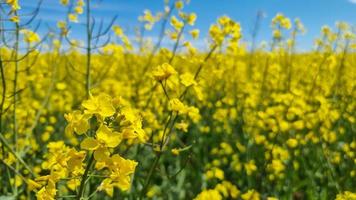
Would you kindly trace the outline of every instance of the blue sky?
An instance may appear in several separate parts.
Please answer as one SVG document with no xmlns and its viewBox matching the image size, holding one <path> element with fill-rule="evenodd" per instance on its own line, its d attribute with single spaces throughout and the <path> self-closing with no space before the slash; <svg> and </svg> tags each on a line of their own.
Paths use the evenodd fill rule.
<svg viewBox="0 0 356 200">
<path fill-rule="evenodd" d="M 219 16 L 226 15 L 241 23 L 244 35 L 244 40 L 250 40 L 250 30 L 252 29 L 257 12 L 262 11 L 266 14 L 262 22 L 258 40 L 269 40 L 271 36 L 270 23 L 271 19 L 276 13 L 280 12 L 291 18 L 300 18 L 307 29 L 307 33 L 299 38 L 299 49 L 308 49 L 312 44 L 314 38 L 318 36 L 320 27 L 324 25 L 334 26 L 336 21 L 345 21 L 355 26 L 356 24 L 356 0 L 191 0 L 191 3 L 185 7 L 185 11 L 193 11 L 197 13 L 198 17 L 195 26 L 201 30 L 201 37 L 205 36 L 210 26 Z M 107 21 L 112 17 L 118 15 L 117 23 L 127 30 L 129 35 L 133 33 L 134 27 L 138 25 L 138 16 L 142 14 L 144 9 L 149 9 L 155 12 L 163 9 L 163 0 L 93 0 L 95 4 L 94 12 L 97 19 L 102 18 Z M 57 20 L 65 18 L 65 9 L 58 4 L 59 0 L 44 0 L 38 19 L 42 20 L 41 32 L 45 32 L 47 26 L 55 26 Z M 24 12 L 34 7 L 36 0 L 20 0 Z M 82 38 L 80 29 L 81 25 L 75 25 L 77 31 L 72 33 L 72 36 L 76 38 Z M 157 35 L 158 30 L 155 28 L 150 35 Z M 204 39 L 199 41 L 204 44 Z"/>
</svg>

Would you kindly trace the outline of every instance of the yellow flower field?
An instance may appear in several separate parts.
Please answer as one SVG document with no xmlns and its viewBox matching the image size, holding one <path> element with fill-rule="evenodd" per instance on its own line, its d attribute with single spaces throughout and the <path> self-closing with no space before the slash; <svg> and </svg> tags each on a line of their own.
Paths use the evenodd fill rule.
<svg viewBox="0 0 356 200">
<path fill-rule="evenodd" d="M 207 49 L 203 50 L 194 46 L 201 33 L 195 26 L 197 14 L 185 11 L 189 6 L 189 2 L 178 0 L 165 1 L 165 9 L 157 13 L 146 10 L 139 19 L 143 31 L 148 32 L 156 25 L 160 31 L 156 41 L 141 35 L 134 37 L 126 35 L 124 28 L 113 21 L 104 25 L 90 16 L 97 11 L 88 0 L 59 0 L 63 7 L 68 10 L 67 16 L 46 34 L 38 34 L 35 26 L 27 26 L 35 23 L 36 12 L 46 5 L 46 0 L 25 18 L 19 0 L 2 0 L 1 4 L 0 49 L 0 200 L 31 199 L 47 200 L 56 199 L 184 199 L 210 200 L 231 199 L 254 200 L 297 199 L 323 199 L 356 200 L 356 42 L 355 27 L 343 22 L 337 22 L 335 27 L 322 26 L 313 51 L 303 52 L 296 51 L 297 38 L 306 31 L 300 19 L 291 19 L 279 12 L 270 23 L 272 36 L 268 43 L 260 45 L 249 45 L 242 41 L 243 35 L 240 23 L 227 16 L 221 16 L 209 27 Z M 72 25 L 79 21 L 79 17 L 85 17 L 82 41 L 71 39 Z M 172 47 L 165 46 L 162 40 L 170 40 Z"/>
</svg>

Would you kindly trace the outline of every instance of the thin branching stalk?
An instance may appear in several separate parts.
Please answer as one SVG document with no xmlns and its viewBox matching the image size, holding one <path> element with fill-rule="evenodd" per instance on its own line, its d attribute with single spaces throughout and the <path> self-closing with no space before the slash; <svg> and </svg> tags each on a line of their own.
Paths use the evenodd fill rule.
<svg viewBox="0 0 356 200">
<path fill-rule="evenodd" d="M 90 93 L 90 89 L 91 85 L 90 86 L 91 78 L 90 74 L 91 68 L 91 55 L 92 51 L 91 46 L 92 35 L 91 24 L 91 15 L 90 4 L 90 0 L 86 0 L 86 27 L 87 39 L 86 58 L 86 94 L 88 99 Z"/>
<path fill-rule="evenodd" d="M 17 104 L 18 98 L 17 87 L 18 79 L 19 63 L 18 58 L 19 44 L 19 40 L 20 28 L 19 23 L 15 23 L 16 30 L 15 35 L 15 43 L 13 51 L 14 51 L 14 63 L 15 69 L 14 67 L 13 92 L 13 121 L 12 119 L 13 125 L 13 138 L 15 146 L 14 150 L 17 155 L 18 149 L 18 135 L 17 128 L 18 130 L 17 123 Z M 17 192 L 16 179 L 15 177 L 14 182 L 15 195 L 17 195 Z M 16 160 L 15 165 L 15 169 L 18 170 L 18 160 Z M 16 11 L 15 14 L 17 15 Z"/>
<path fill-rule="evenodd" d="M 247 74 L 249 79 L 253 78 L 252 77 L 254 65 L 254 61 L 256 48 L 256 42 L 257 38 L 260 28 L 261 20 L 262 22 L 263 13 L 262 11 L 258 11 L 253 29 L 251 34 L 252 42 L 250 51 L 248 59 L 248 66 L 247 70 L 248 70 Z"/>
<path fill-rule="evenodd" d="M 164 129 L 162 138 L 159 146 L 159 150 L 156 154 L 155 160 L 154 161 L 150 167 L 149 172 L 145 180 L 144 185 L 142 191 L 141 189 L 140 198 L 141 198 L 145 195 L 150 184 L 151 180 L 153 176 L 153 173 L 159 163 L 159 161 L 161 158 L 165 148 L 168 144 L 169 139 L 174 128 L 174 126 L 178 118 L 178 113 L 171 111 L 170 113 Z M 199 65 L 194 77 L 194 80 L 198 80 L 197 79 L 204 65 L 209 59 L 215 51 L 217 49 L 218 45 L 214 45 L 210 50 L 206 56 L 201 64 Z M 183 100 L 185 96 L 189 89 L 189 87 L 187 87 L 180 96 L 181 97 L 179 98 Z M 169 95 L 165 96 L 169 99 Z M 163 83 L 162 86 L 164 88 Z"/>
<path fill-rule="evenodd" d="M 176 55 L 180 41 L 181 38 L 184 32 L 185 26 L 186 26 L 186 22 L 185 22 L 179 32 L 175 43 L 173 48 L 173 52 L 171 57 L 169 61 L 169 63 L 170 65 L 173 61 Z"/>
<path fill-rule="evenodd" d="M 82 198 L 84 195 L 85 184 L 87 180 L 88 175 L 94 162 L 95 162 L 94 158 L 94 154 L 92 152 L 91 155 L 90 155 L 88 160 L 87 161 L 85 170 L 83 176 L 82 176 L 78 192 L 76 198 L 78 200 L 82 199 Z"/>
</svg>

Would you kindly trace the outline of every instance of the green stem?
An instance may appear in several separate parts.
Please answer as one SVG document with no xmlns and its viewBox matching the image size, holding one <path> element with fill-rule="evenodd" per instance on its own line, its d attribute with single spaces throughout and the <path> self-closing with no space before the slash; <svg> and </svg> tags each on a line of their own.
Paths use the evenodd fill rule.
<svg viewBox="0 0 356 200">
<path fill-rule="evenodd" d="M 156 157 L 149 171 L 147 178 L 146 178 L 144 186 L 141 192 L 140 199 L 145 195 L 150 184 L 153 174 L 154 171 L 158 164 L 162 154 L 162 152 L 158 152 Z"/>
<path fill-rule="evenodd" d="M 94 155 L 93 152 L 90 156 L 90 157 L 87 163 L 86 168 L 82 177 L 79 189 L 77 196 L 77 198 L 75 199 L 79 200 L 83 197 L 84 193 L 85 183 L 87 179 L 88 175 L 89 172 L 94 161 Z"/>
<path fill-rule="evenodd" d="M 7 142 L 3 135 L 2 134 L 1 132 L 0 135 L 0 139 L 2 143 L 9 151 L 9 152 L 15 156 L 17 161 L 21 163 L 30 173 L 33 176 L 35 176 L 35 174 L 31 169 L 24 161 L 15 151 L 16 150 L 13 150 Z"/>
<path fill-rule="evenodd" d="M 18 23 L 15 23 L 16 30 L 15 35 L 14 57 L 15 67 L 14 73 L 13 88 L 13 137 L 15 145 L 15 149 L 14 150 L 17 155 L 18 149 L 18 142 L 17 123 L 17 117 L 16 113 L 17 109 L 17 87 L 18 77 L 19 63 L 18 59 L 19 41 L 19 28 L 20 28 Z M 17 190 L 16 182 L 16 178 L 14 178 L 14 185 L 15 195 L 17 196 L 18 191 Z M 19 166 L 18 159 L 17 158 L 15 165 L 16 172 L 17 171 Z M 15 14 L 16 15 L 17 15 L 16 11 Z"/>
<path fill-rule="evenodd" d="M 88 0 L 86 1 L 87 5 L 87 10 L 86 21 L 87 39 L 87 46 L 86 50 L 87 55 L 86 70 L 86 92 L 87 98 L 89 97 L 91 84 L 90 85 L 91 79 L 90 73 L 91 69 L 91 53 L 92 49 L 91 49 L 92 31 L 90 25 L 90 16 L 91 18 L 90 11 L 90 0 Z"/>
</svg>

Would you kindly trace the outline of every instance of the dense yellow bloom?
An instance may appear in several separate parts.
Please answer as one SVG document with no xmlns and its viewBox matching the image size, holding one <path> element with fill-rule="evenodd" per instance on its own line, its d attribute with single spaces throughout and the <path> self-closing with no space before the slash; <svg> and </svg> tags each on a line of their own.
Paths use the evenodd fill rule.
<svg viewBox="0 0 356 200">
<path fill-rule="evenodd" d="M 42 185 L 41 185 L 35 181 L 31 179 L 28 179 L 27 182 L 28 188 L 31 192 L 32 191 L 36 189 L 38 189 L 42 187 Z"/>
<path fill-rule="evenodd" d="M 190 0 L 165 1 L 163 10 L 153 12 L 146 10 L 129 36 L 124 33 L 125 26 L 96 21 L 98 3 L 86 5 L 85 0 L 59 0 L 68 10 L 46 37 L 27 28 L 35 28 L 35 23 L 24 24 L 32 17 L 20 9 L 19 0 L 3 0 L 3 46 L 0 49 L 0 116 L 0 163 L 5 164 L 0 169 L 0 194 L 0 199 L 12 195 L 19 199 L 56 199 L 60 198 L 93 199 L 117 198 L 188 199 L 263 199 L 318 198 L 326 194 L 337 199 L 355 199 L 353 188 L 356 175 L 356 142 L 353 132 L 356 120 L 355 85 L 355 35 L 352 26 L 340 21 L 334 27 L 323 27 L 312 51 L 299 52 L 298 40 L 305 28 L 299 19 L 292 20 L 278 13 L 271 21 L 272 35 L 271 41 L 249 41 L 249 36 L 242 39 L 242 28 L 238 22 L 227 16 L 220 16 L 207 33 L 201 33 L 195 26 L 197 14 L 185 10 Z M 92 30 L 91 38 L 69 38 L 69 29 L 74 37 L 78 25 L 68 24 L 77 21 L 84 12 L 91 15 L 88 25 L 85 19 L 79 25 Z M 263 16 L 260 12 L 256 22 L 256 31 Z M 154 31 L 150 32 L 156 22 L 159 26 Z M 327 182 L 332 174 L 332 184 Z"/>
<path fill-rule="evenodd" d="M 134 172 L 136 167 L 138 163 L 134 161 L 122 158 L 122 157 L 117 154 L 115 154 L 109 159 L 107 164 L 111 172 L 110 177 L 111 180 L 114 185 L 124 191 L 130 189 L 130 183 L 131 179 L 130 175 Z"/>
<path fill-rule="evenodd" d="M 235 199 L 240 195 L 240 190 L 234 185 L 231 183 L 227 181 L 223 181 L 223 182 L 218 184 L 215 186 L 215 190 L 219 191 L 220 195 L 221 193 L 224 198 L 232 197 L 230 198 Z"/>
<path fill-rule="evenodd" d="M 109 157 L 110 153 L 107 148 L 114 148 L 119 145 L 122 139 L 122 135 L 109 129 L 106 125 L 102 125 L 101 126 L 96 132 L 96 138 L 88 137 L 83 140 L 81 144 L 82 149 L 94 151 L 94 157 L 97 161 L 101 162 L 105 162 Z"/>
<path fill-rule="evenodd" d="M 193 75 L 190 73 L 185 73 L 180 75 L 181 83 L 186 87 L 192 86 L 197 84 L 195 80 Z"/>
<path fill-rule="evenodd" d="M 78 179 L 72 179 L 67 182 L 67 186 L 70 190 L 75 191 L 76 191 L 76 190 L 80 185 L 80 180 Z"/>
<path fill-rule="evenodd" d="M 192 26 L 194 25 L 197 18 L 197 15 L 194 13 L 185 13 L 181 12 L 180 15 L 180 16 L 188 25 Z"/>
<path fill-rule="evenodd" d="M 274 172 L 274 173 L 278 174 L 284 171 L 285 169 L 285 167 L 283 163 L 279 160 L 275 160 L 277 159 L 271 161 L 273 162 L 269 165 L 268 164 L 268 168 Z"/>
<path fill-rule="evenodd" d="M 142 127 L 142 119 L 138 112 L 130 108 L 124 108 L 121 110 L 121 114 L 117 116 L 118 123 L 119 122 L 122 126 L 122 132 L 123 136 L 121 136 L 125 139 L 138 139 L 139 142 L 144 142 L 148 139 L 146 134 Z"/>
<path fill-rule="evenodd" d="M 337 195 L 335 200 L 356 200 L 356 193 L 353 193 L 349 191 L 346 191 L 342 193 Z"/>
<path fill-rule="evenodd" d="M 254 160 L 249 161 L 248 163 L 244 164 L 244 166 L 246 170 L 247 175 L 251 175 L 253 173 L 257 170 L 257 168 L 255 164 Z"/>
<path fill-rule="evenodd" d="M 187 132 L 188 130 L 189 124 L 184 122 L 181 122 L 176 124 L 176 128 L 184 132 Z"/>
<path fill-rule="evenodd" d="M 216 24 L 211 25 L 211 26 L 209 30 L 209 34 L 213 42 L 217 45 L 221 45 L 226 39 L 230 39 L 231 42 L 238 42 L 238 41 L 241 37 L 241 29 L 240 25 L 228 17 L 227 16 L 223 16 L 218 19 L 218 23 Z"/>
<path fill-rule="evenodd" d="M 69 160 L 67 162 L 68 167 L 69 171 L 80 171 L 82 168 L 84 158 L 85 160 L 86 153 L 83 151 L 81 151 L 79 152 L 73 149 L 71 149 L 68 153 Z"/>
<path fill-rule="evenodd" d="M 224 171 L 223 171 L 219 168 L 214 168 L 212 169 L 207 171 L 206 173 L 206 177 L 209 179 L 216 178 L 222 180 L 224 179 Z"/>
<path fill-rule="evenodd" d="M 63 115 L 69 124 L 66 126 L 65 131 L 67 134 L 72 135 L 74 132 L 80 135 L 86 133 L 89 128 L 89 124 L 88 119 L 89 121 L 90 116 L 85 114 L 82 114 L 81 111 L 74 111 L 74 112 Z"/>
<path fill-rule="evenodd" d="M 291 23 L 289 18 L 285 17 L 282 13 L 278 13 L 272 20 L 272 26 L 280 26 L 282 28 L 286 29 L 290 29 L 291 27 Z"/>
<path fill-rule="evenodd" d="M 24 36 L 24 40 L 26 43 L 30 43 L 39 42 L 40 40 L 40 38 L 38 34 L 32 31 L 27 29 L 23 29 L 22 31 L 21 29 L 21 32 Z"/>
<path fill-rule="evenodd" d="M 177 73 L 173 67 L 169 64 L 168 63 L 164 63 L 164 64 L 158 66 L 153 70 L 152 74 L 154 78 L 158 81 L 162 81 L 167 79 L 171 76 Z"/>
<path fill-rule="evenodd" d="M 152 29 L 154 24 L 157 20 L 159 18 L 158 16 L 154 16 L 150 10 L 145 10 L 144 13 L 144 15 L 139 17 L 139 21 L 144 22 L 144 27 L 146 30 L 150 30 Z"/>
<path fill-rule="evenodd" d="M 113 106 L 111 97 L 105 94 L 100 94 L 100 95 L 93 97 L 94 96 L 90 96 L 90 99 L 83 102 L 82 105 L 86 110 L 85 111 L 86 114 L 97 114 L 103 117 L 107 117 L 111 116 L 115 113 L 115 109 Z"/>
<path fill-rule="evenodd" d="M 175 98 L 173 100 L 172 98 L 169 102 L 169 106 L 168 104 L 169 110 L 171 110 L 177 112 L 181 114 L 187 113 L 186 112 L 186 105 L 183 104 L 179 99 Z"/>
<path fill-rule="evenodd" d="M 286 141 L 287 145 L 291 148 L 294 148 L 298 146 L 298 140 L 294 139 L 295 138 L 291 138 Z"/>
<path fill-rule="evenodd" d="M 96 136 L 98 141 L 103 144 L 107 147 L 113 148 L 119 145 L 122 139 L 122 135 L 116 132 L 114 132 L 107 127 L 108 126 L 102 125 L 101 126 L 98 130 L 97 129 Z"/>
<path fill-rule="evenodd" d="M 193 199 L 195 200 L 221 200 L 223 199 L 219 192 L 215 190 L 209 189 L 211 190 L 205 190 L 201 192 L 198 196 Z"/>
<path fill-rule="evenodd" d="M 174 16 L 172 17 L 170 22 L 173 27 L 177 30 L 180 30 L 184 25 L 184 23 L 178 19 Z"/>
<path fill-rule="evenodd" d="M 38 191 L 36 195 L 37 199 L 38 200 L 54 200 L 57 192 L 55 185 L 55 183 L 50 179 L 48 180 L 48 184 L 47 186 L 42 188 Z"/>
<path fill-rule="evenodd" d="M 244 200 L 260 200 L 260 195 L 257 191 L 253 190 L 248 190 L 247 192 L 241 195 L 241 198 Z"/>
<path fill-rule="evenodd" d="M 5 1 L 9 6 L 10 4 L 12 12 L 15 11 L 19 10 L 20 8 L 21 10 L 20 4 L 19 6 L 18 0 L 7 0 Z"/>
</svg>

